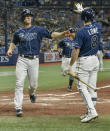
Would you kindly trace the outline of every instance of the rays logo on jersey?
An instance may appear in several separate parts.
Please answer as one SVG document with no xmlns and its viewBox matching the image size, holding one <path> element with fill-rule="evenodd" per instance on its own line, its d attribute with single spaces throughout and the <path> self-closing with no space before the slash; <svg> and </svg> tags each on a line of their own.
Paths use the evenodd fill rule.
<svg viewBox="0 0 110 131">
<path fill-rule="evenodd" d="M 25 33 L 27 34 L 20 33 L 19 36 L 20 40 L 23 41 L 29 41 L 33 40 L 37 38 L 37 33 Z"/>
<path fill-rule="evenodd" d="M 70 47 L 70 43 L 66 43 L 66 45 L 65 43 L 66 47 Z"/>
<path fill-rule="evenodd" d="M 21 39 L 24 38 L 24 33 L 20 33 L 19 36 Z"/>
<path fill-rule="evenodd" d="M 66 47 L 68 47 L 70 49 L 74 49 L 74 44 L 76 43 L 72 42 L 70 43 L 66 43 Z"/>
</svg>

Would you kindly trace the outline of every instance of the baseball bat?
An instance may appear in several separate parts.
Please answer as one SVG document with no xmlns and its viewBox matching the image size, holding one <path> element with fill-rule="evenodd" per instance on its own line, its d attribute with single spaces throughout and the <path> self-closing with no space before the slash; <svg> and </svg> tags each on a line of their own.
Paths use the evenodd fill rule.
<svg viewBox="0 0 110 131">
<path fill-rule="evenodd" d="M 84 84 L 88 87 L 94 90 L 94 91 L 98 91 L 96 90 L 98 89 L 91 86 L 79 78 L 76 74 L 72 72 L 68 72 L 68 75 L 70 75 L 78 80 Z"/>
</svg>

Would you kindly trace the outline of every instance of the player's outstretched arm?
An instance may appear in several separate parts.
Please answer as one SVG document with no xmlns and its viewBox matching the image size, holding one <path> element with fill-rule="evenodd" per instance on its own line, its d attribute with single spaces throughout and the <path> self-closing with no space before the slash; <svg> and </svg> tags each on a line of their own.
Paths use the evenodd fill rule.
<svg viewBox="0 0 110 131">
<path fill-rule="evenodd" d="M 7 54 L 10 58 L 12 55 L 12 51 L 13 53 L 14 48 L 16 48 L 16 45 L 13 43 L 11 43 L 7 52 Z"/>
<path fill-rule="evenodd" d="M 70 33 L 68 29 L 67 31 L 61 32 L 53 32 L 51 35 L 52 38 L 61 38 L 61 39 L 68 36 Z"/>
<path fill-rule="evenodd" d="M 70 66 L 72 66 L 74 64 L 78 57 L 80 50 L 79 48 L 75 48 L 72 53 L 71 61 L 70 62 Z"/>
</svg>

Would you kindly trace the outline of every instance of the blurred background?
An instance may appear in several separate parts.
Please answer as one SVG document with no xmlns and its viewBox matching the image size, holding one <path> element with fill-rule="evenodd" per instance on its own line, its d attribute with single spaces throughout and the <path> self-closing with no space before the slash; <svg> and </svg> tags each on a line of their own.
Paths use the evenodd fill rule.
<svg viewBox="0 0 110 131">
<path fill-rule="evenodd" d="M 12 38 L 14 33 L 18 28 L 22 26 L 21 17 L 21 13 L 23 9 L 28 8 L 33 12 L 34 16 L 33 24 L 35 25 L 39 25 L 47 28 L 48 30 L 53 31 L 62 31 L 66 30 L 70 27 L 74 27 L 78 29 L 82 26 L 82 22 L 81 20 L 73 11 L 75 7 L 74 6 L 76 2 L 82 3 L 84 7 L 90 6 L 91 7 L 95 10 L 96 14 L 95 19 L 101 23 L 103 30 L 103 34 L 101 39 L 103 43 L 104 53 L 104 58 L 106 59 L 110 59 L 110 0 L 59 0 L 0 0 L 0 65 L 15 65 L 16 62 L 17 52 L 18 54 L 17 47 L 15 51 L 14 49 L 14 54 L 11 59 L 6 56 L 6 55 L 9 45 L 12 40 Z M 59 61 L 61 60 L 58 55 L 57 52 L 57 44 L 59 41 L 55 39 L 51 40 L 47 39 L 43 39 L 42 43 L 41 44 L 40 63 L 46 62 L 50 62 Z M 50 59 L 54 59 L 55 60 L 50 60 Z"/>
</svg>

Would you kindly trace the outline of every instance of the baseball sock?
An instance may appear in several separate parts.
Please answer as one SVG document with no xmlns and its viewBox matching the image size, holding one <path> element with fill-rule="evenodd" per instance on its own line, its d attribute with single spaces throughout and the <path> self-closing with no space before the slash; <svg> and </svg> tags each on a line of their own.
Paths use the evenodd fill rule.
<svg viewBox="0 0 110 131">
<path fill-rule="evenodd" d="M 72 86 L 74 79 L 71 75 L 69 78 L 69 86 Z"/>
<path fill-rule="evenodd" d="M 73 80 L 69 79 L 69 86 L 72 86 L 73 82 Z"/>
<path fill-rule="evenodd" d="M 97 101 L 97 98 L 92 98 L 93 105 L 95 106 Z"/>
</svg>

